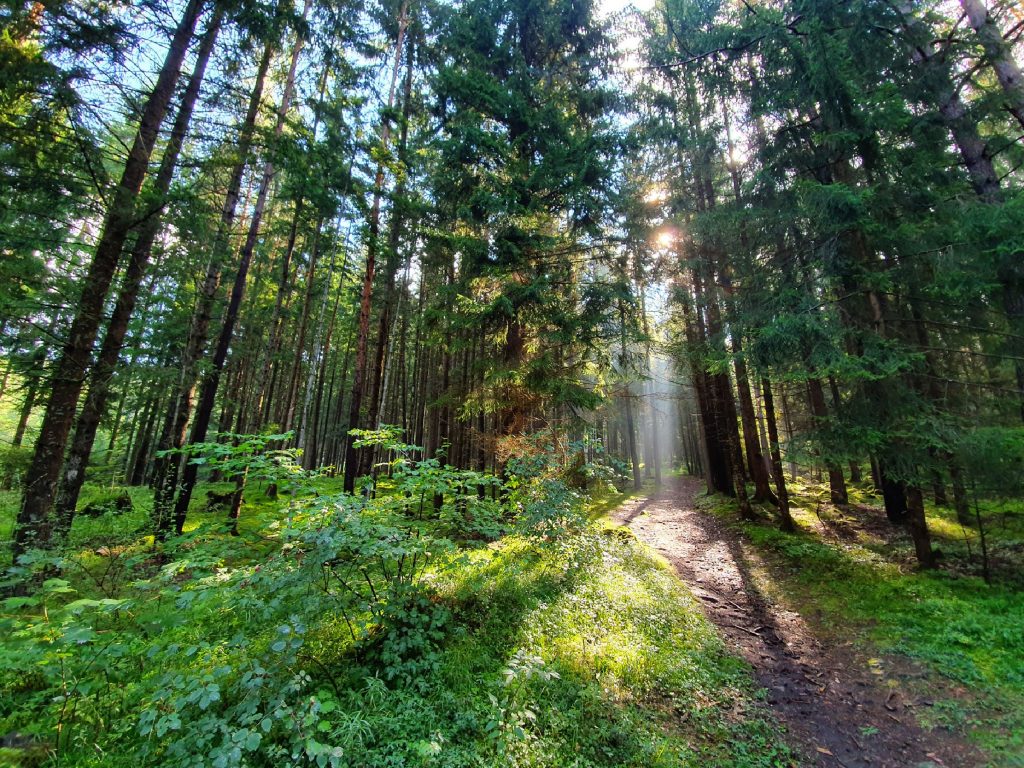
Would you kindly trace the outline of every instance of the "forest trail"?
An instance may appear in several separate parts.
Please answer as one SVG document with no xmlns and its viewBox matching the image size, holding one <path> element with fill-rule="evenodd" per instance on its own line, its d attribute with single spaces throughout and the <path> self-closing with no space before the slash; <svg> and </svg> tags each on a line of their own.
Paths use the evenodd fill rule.
<svg viewBox="0 0 1024 768">
<path fill-rule="evenodd" d="M 656 494 L 631 500 L 613 513 L 613 520 L 630 528 L 639 539 L 667 559 L 698 600 L 731 649 L 752 664 L 757 681 L 767 690 L 771 712 L 788 729 L 793 747 L 802 751 L 805 764 L 830 768 L 892 768 L 938 766 L 965 768 L 983 763 L 976 750 L 949 734 L 924 730 L 914 721 L 913 707 L 927 705 L 901 684 L 900 669 L 882 669 L 895 663 L 892 659 L 870 659 L 847 642 L 822 637 L 798 614 L 772 602 L 759 589 L 750 568 L 762 569 L 755 553 L 742 544 L 737 533 L 695 506 L 693 497 L 704 489 L 700 481 L 693 478 L 673 478 Z"/>
</svg>

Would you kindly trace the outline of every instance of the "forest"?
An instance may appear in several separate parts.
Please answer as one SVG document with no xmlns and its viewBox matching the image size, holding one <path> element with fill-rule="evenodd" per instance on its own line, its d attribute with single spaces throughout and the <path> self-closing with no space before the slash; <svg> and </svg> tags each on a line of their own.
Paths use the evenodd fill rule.
<svg viewBox="0 0 1024 768">
<path fill-rule="evenodd" d="M 1 0 L 0 25 L 0 766 L 501 766 L 1024 767 L 1024 9 L 1012 0 L 309 0 Z"/>
</svg>

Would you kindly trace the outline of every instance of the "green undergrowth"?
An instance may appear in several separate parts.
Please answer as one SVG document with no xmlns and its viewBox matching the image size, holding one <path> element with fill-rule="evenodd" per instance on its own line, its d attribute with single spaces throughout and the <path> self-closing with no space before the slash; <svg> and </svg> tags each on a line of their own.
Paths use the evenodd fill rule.
<svg viewBox="0 0 1024 768">
<path fill-rule="evenodd" d="M 817 617 L 825 630 L 841 638 L 855 636 L 872 648 L 912 658 L 926 674 L 923 686 L 934 698 L 932 705 L 915 712 L 925 726 L 948 728 L 965 734 L 991 756 L 993 766 L 1024 766 L 1024 593 L 1012 582 L 985 583 L 981 578 L 941 570 L 921 572 L 908 565 L 909 542 L 894 533 L 887 541 L 861 531 L 844 537 L 822 536 L 821 518 L 829 521 L 829 514 L 800 496 L 793 511 L 799 530 L 789 535 L 768 522 L 740 523 L 731 501 L 720 497 L 699 497 L 698 504 L 740 530 L 753 549 L 766 556 L 772 580 L 760 586 L 783 603 L 789 603 L 805 616 Z M 949 522 L 949 512 L 929 510 L 929 525 L 940 532 Z M 873 515 L 884 522 L 881 509 L 860 509 L 857 514 Z"/>
<path fill-rule="evenodd" d="M 45 579 L 31 595 L 6 598 L 0 605 L 0 765 L 145 766 L 481 766 L 791 766 L 792 758 L 761 704 L 745 666 L 729 654 L 685 588 L 629 532 L 588 521 L 587 501 L 544 473 L 519 477 L 507 487 L 507 507 L 477 489 L 488 480 L 422 463 L 401 465 L 373 498 L 329 493 L 329 482 L 309 496 L 271 500 L 254 489 L 242 514 L 241 536 L 228 536 L 220 513 L 201 514 L 165 558 L 155 557 L 146 527 L 145 491 L 131 491 L 132 511 L 77 519 L 61 561 L 34 563 Z M 443 489 L 439 509 L 416 488 Z"/>
<path fill-rule="evenodd" d="M 635 489 L 631 484 L 627 484 L 624 489 L 620 491 L 614 486 L 597 486 L 589 495 L 586 502 L 586 512 L 590 518 L 596 520 L 608 515 L 624 503 L 635 498 L 641 498 L 649 495 L 655 491 L 656 487 L 652 479 L 647 479 L 640 489 Z"/>
<path fill-rule="evenodd" d="M 445 669 L 449 684 L 467 700 L 482 702 L 494 695 L 515 723 L 517 707 L 524 706 L 537 717 L 525 740 L 507 742 L 508 758 L 521 765 L 695 766 L 788 765 L 787 754 L 774 729 L 754 703 L 753 692 L 742 664 L 727 654 L 720 640 L 681 585 L 631 537 L 612 529 L 599 533 L 594 528 L 543 551 L 524 541 L 511 539 L 497 549 L 478 553 L 473 567 L 444 589 L 460 607 L 460 618 L 478 616 L 479 628 L 456 641 Z M 515 692 L 523 675 L 523 660 L 559 674 L 557 679 L 536 681 Z M 480 742 L 473 752 L 486 751 Z M 500 667 L 497 681 L 490 675 Z"/>
</svg>

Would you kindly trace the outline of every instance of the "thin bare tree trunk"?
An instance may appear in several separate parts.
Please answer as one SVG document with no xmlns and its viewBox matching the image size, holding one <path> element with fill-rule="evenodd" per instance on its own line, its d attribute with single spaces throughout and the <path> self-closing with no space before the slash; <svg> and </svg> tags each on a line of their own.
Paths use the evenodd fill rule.
<svg viewBox="0 0 1024 768">
<path fill-rule="evenodd" d="M 274 171 L 273 162 L 268 159 L 265 163 L 245 242 L 240 253 L 239 263 L 209 371 L 203 381 L 198 399 L 196 413 L 189 438 L 190 443 L 205 442 L 212 415 L 217 391 L 238 318 L 250 266 L 258 237 Z M 300 31 L 294 45 L 274 129 L 274 139 L 281 137 L 294 92 L 299 57 L 304 43 L 304 36 Z M 187 461 L 183 467 L 180 485 L 174 507 L 175 529 L 179 534 L 183 528 L 188 508 L 198 475 L 198 465 Z M 305 0 L 302 20 L 306 20 L 313 0 Z"/>
<path fill-rule="evenodd" d="M 184 349 L 181 356 L 178 383 L 172 394 L 158 445 L 160 451 L 179 449 L 184 445 L 200 361 L 208 336 L 215 297 L 220 285 L 222 266 L 240 197 L 243 177 L 247 166 L 267 73 L 274 50 L 274 42 L 268 38 L 264 47 L 237 144 L 238 158 L 232 172 L 222 206 L 220 219 Z M 152 517 L 157 539 L 163 539 L 173 528 L 172 510 L 182 459 L 177 455 L 166 455 L 157 460 L 154 470 L 154 500 Z"/>
<path fill-rule="evenodd" d="M 763 378 L 761 385 L 764 401 L 771 461 L 775 480 L 778 510 L 782 529 L 788 531 L 795 531 L 795 525 L 789 509 L 789 501 L 781 456 L 780 443 L 774 402 L 771 384 L 767 378 Z"/>
<path fill-rule="evenodd" d="M 383 392 L 382 384 L 387 365 L 390 342 L 390 333 L 393 329 L 392 316 L 397 294 L 395 282 L 398 273 L 399 259 L 398 248 L 405 223 L 405 212 L 398 208 L 406 192 L 407 174 L 400 174 L 396 186 L 389 225 L 388 244 L 383 279 L 384 299 L 382 303 L 378 324 L 375 360 L 371 372 L 368 424 L 375 429 L 380 423 L 379 414 Z M 396 156 L 405 163 L 408 139 L 408 127 L 412 104 L 413 58 L 410 46 L 403 89 L 403 110 Z"/>
<path fill-rule="evenodd" d="M 828 418 L 828 411 L 825 400 L 821 380 L 812 376 L 808 381 L 808 393 L 811 410 L 816 425 L 820 428 Z M 841 467 L 834 462 L 830 460 L 825 463 L 829 478 L 830 498 L 833 504 L 844 505 L 848 503 L 848 496 L 845 481 Z"/>
<path fill-rule="evenodd" d="M 309 317 L 313 302 L 313 290 L 320 251 L 320 240 L 324 223 L 322 218 L 318 224 L 308 268 L 305 275 L 306 288 L 298 331 L 296 335 L 294 352 L 291 369 L 291 375 L 284 405 L 284 418 L 282 422 L 282 428 L 284 432 L 290 431 L 294 422 L 299 383 L 301 377 L 302 361 L 305 354 L 306 339 L 309 323 Z"/>
<path fill-rule="evenodd" d="M 319 396 L 314 403 L 314 393 L 326 353 L 326 347 L 329 343 L 324 344 L 324 327 L 335 268 L 336 251 L 333 247 L 324 284 L 312 346 L 312 354 L 307 370 L 301 414 L 296 442 L 297 446 L 303 450 L 304 461 L 303 465 L 310 469 L 315 463 L 315 456 L 310 458 L 308 464 L 304 457 L 311 453 L 315 454 L 316 449 L 309 437 L 316 434 L 316 425 L 319 414 Z M 336 235 L 339 226 L 335 225 L 334 230 Z M 312 419 L 312 434 L 309 430 Z M 333 327 L 334 315 L 330 322 Z M 342 275 L 346 271 L 343 264 Z M 337 291 L 339 298 L 342 291 Z"/>
<path fill-rule="evenodd" d="M 367 356 L 371 305 L 377 253 L 379 248 L 380 210 L 384 192 L 385 170 L 383 164 L 378 164 L 374 185 L 374 193 L 370 213 L 366 263 L 360 305 L 355 367 L 352 384 L 348 426 L 349 430 L 358 428 L 361 420 L 362 404 L 366 382 Z M 403 0 L 398 17 L 398 26 L 390 87 L 380 134 L 380 144 L 386 147 L 390 137 L 391 123 L 389 115 L 394 105 L 405 34 L 409 23 L 408 10 L 408 0 Z M 346 441 L 344 477 L 343 487 L 346 492 L 353 492 L 359 465 L 359 452 L 349 437 Z"/>
<path fill-rule="evenodd" d="M 915 547 L 915 553 L 920 567 L 924 569 L 934 569 L 936 565 L 935 553 L 932 547 L 926 521 L 922 490 L 917 485 L 908 485 L 906 491 L 908 516 L 907 523 L 910 534 Z"/>
<path fill-rule="evenodd" d="M 153 439 L 153 433 L 156 427 L 157 417 L 161 402 L 161 391 L 155 391 L 140 422 L 141 428 L 135 439 L 130 458 L 125 467 L 128 485 L 136 486 L 145 483 L 145 472 Z"/>
<path fill-rule="evenodd" d="M 32 411 L 35 405 L 39 386 L 39 376 L 33 376 L 25 391 L 21 409 L 12 442 L 12 447 L 19 447 L 22 445 Z"/>
<path fill-rule="evenodd" d="M 633 413 L 632 394 L 629 379 L 626 335 L 625 312 L 623 303 L 619 301 L 620 329 L 620 346 L 619 365 L 623 380 L 623 407 L 626 425 L 626 439 L 628 454 L 632 469 L 633 487 L 638 490 L 642 487 L 642 479 L 640 470 Z"/>
<path fill-rule="evenodd" d="M 753 501 L 777 504 L 778 500 L 772 491 L 764 456 L 761 451 L 758 435 L 757 422 L 746 365 L 743 355 L 743 348 L 738 333 L 734 333 L 733 338 L 734 365 L 737 382 L 737 388 L 743 432 L 743 439 L 746 451 L 748 467 L 755 486 Z"/>
</svg>

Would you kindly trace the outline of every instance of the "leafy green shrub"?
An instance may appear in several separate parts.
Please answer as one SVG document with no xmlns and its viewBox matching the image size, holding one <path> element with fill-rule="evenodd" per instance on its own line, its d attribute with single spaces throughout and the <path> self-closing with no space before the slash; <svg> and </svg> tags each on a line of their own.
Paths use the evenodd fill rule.
<svg viewBox="0 0 1024 768">
<path fill-rule="evenodd" d="M 231 480 L 244 476 L 251 480 L 264 481 L 288 492 L 309 490 L 311 481 L 322 474 L 323 470 L 313 471 L 305 470 L 300 463 L 301 451 L 297 449 L 274 448 L 273 445 L 287 443 L 294 436 L 293 432 L 274 434 L 243 434 L 224 432 L 214 434 L 214 440 L 210 442 L 189 444 L 182 448 L 164 452 L 164 455 L 178 453 L 187 455 L 191 464 L 201 465 L 220 472 L 226 479 Z"/>
<path fill-rule="evenodd" d="M 383 637 L 378 647 L 367 656 L 378 661 L 384 678 L 390 681 L 400 677 L 408 684 L 413 684 L 426 670 L 435 668 L 439 662 L 439 646 L 449 627 L 451 619 L 451 611 L 422 588 L 410 587 L 397 593 L 393 593 L 381 611 L 379 618 L 383 631 Z"/>
<path fill-rule="evenodd" d="M 413 456 L 423 449 L 401 442 L 400 428 L 385 425 L 376 430 L 352 430 L 358 448 L 373 447 L 392 457 L 386 464 L 386 492 L 377 487 L 374 500 L 376 507 L 410 518 L 422 519 L 433 516 L 442 523 L 448 535 L 462 541 L 478 540 L 493 541 L 509 531 L 500 497 L 501 480 L 492 475 L 471 470 L 460 470 L 444 464 L 437 458 L 414 460 Z"/>
<path fill-rule="evenodd" d="M 33 596 L 7 598 L 3 603 L 0 632 L 6 639 L 0 647 L 0 699 L 10 703 L 0 706 L 0 728 L 16 730 L 48 744 L 56 754 L 88 747 L 97 737 L 125 724 L 121 686 L 133 673 L 132 653 L 141 652 L 140 638 L 134 633 L 130 618 L 133 602 L 120 599 L 71 599 L 75 592 L 66 579 L 47 578 Z"/>
<path fill-rule="evenodd" d="M 192 581 L 177 593 L 177 608 L 208 626 L 200 637 L 208 637 L 210 620 L 216 616 L 224 643 L 197 642 L 187 648 L 180 640 L 152 652 L 161 655 L 183 654 L 189 663 L 157 677 L 140 723 L 140 734 L 147 737 L 147 754 L 167 765 L 189 765 L 201 754 L 214 766 L 237 765 L 254 751 L 277 765 L 343 765 L 348 758 L 345 745 L 327 738 L 340 732 L 329 715 L 336 708 L 329 693 L 313 691 L 310 664 L 320 669 L 319 651 L 309 647 L 309 627 L 329 616 L 340 616 L 349 634 L 342 651 L 379 668 L 385 680 L 410 680 L 436 663 L 436 650 L 445 633 L 449 615 L 422 579 L 429 560 L 447 549 L 446 543 L 378 521 L 380 511 L 359 498 L 341 495 L 297 502 L 283 528 L 281 553 L 257 566 L 227 572 L 220 568 L 201 578 L 190 560 L 164 568 L 161 591 L 173 595 L 183 569 L 192 570 Z"/>
<path fill-rule="evenodd" d="M 517 531 L 535 538 L 551 540 L 563 534 L 581 531 L 587 522 L 582 495 L 570 487 L 561 474 L 559 467 L 551 463 L 547 454 L 511 458 L 507 464 L 508 480 L 508 503 L 515 517 Z"/>
</svg>

